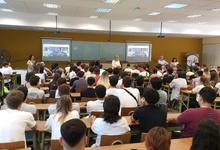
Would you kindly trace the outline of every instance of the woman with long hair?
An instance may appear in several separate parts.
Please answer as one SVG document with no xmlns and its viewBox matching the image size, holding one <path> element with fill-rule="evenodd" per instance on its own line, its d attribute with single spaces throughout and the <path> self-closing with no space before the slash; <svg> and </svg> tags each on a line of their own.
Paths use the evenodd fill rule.
<svg viewBox="0 0 220 150">
<path fill-rule="evenodd" d="M 51 131 L 52 135 L 51 134 L 51 139 L 59 139 L 61 137 L 60 130 L 61 125 L 65 122 L 71 119 L 78 118 L 79 118 L 79 114 L 76 110 L 72 110 L 72 101 L 70 96 L 68 95 L 64 95 L 59 98 L 61 99 L 58 99 L 56 107 L 56 112 L 49 117 L 47 121 L 45 126 L 46 128 L 46 130 Z"/>
<path fill-rule="evenodd" d="M 34 55 L 30 54 L 28 58 L 27 65 L 27 72 L 32 72 L 33 71 L 33 67 L 35 63 L 35 59 Z"/>
<path fill-rule="evenodd" d="M 100 78 L 97 83 L 98 86 L 100 84 L 106 87 L 107 90 L 110 86 L 109 79 L 109 73 L 106 71 L 104 71 L 100 77 Z"/>
</svg>

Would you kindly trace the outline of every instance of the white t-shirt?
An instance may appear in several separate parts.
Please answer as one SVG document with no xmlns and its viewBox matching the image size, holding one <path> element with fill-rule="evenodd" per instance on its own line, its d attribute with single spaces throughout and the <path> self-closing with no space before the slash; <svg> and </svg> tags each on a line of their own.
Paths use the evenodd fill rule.
<svg viewBox="0 0 220 150">
<path fill-rule="evenodd" d="M 122 87 L 123 79 L 119 79 L 121 80 L 118 80 L 118 82 L 116 86 L 117 88 L 121 88 Z"/>
<path fill-rule="evenodd" d="M 201 89 L 205 87 L 204 85 L 197 85 L 196 87 L 192 89 L 192 92 L 196 94 L 197 94 L 197 96 L 196 100 L 199 101 L 199 95 L 200 97 L 199 93 Z"/>
<path fill-rule="evenodd" d="M 27 62 L 28 67 L 27 68 L 27 72 L 32 72 L 33 70 L 33 65 L 34 65 L 33 61 L 29 60 Z"/>
<path fill-rule="evenodd" d="M 118 96 L 118 93 L 119 89 L 118 88 L 110 87 L 110 88 L 106 90 L 106 96 L 111 95 Z"/>
<path fill-rule="evenodd" d="M 169 63 L 167 61 L 163 59 L 159 59 L 158 62 L 158 64 L 163 65 L 167 65 Z"/>
<path fill-rule="evenodd" d="M 12 75 L 13 73 L 13 71 L 11 67 L 5 67 L 3 66 L 0 70 L 0 72 L 4 75 Z M 4 80 L 4 83 L 7 83 L 11 81 L 9 78 L 8 80 Z"/>
<path fill-rule="evenodd" d="M 51 131 L 51 139 L 60 139 L 61 135 L 60 130 L 60 126 L 61 128 L 62 123 L 58 122 L 58 120 L 61 115 L 61 113 L 56 113 L 58 114 L 54 114 L 50 115 L 50 116 L 47 120 L 45 126 L 46 130 Z M 74 110 L 74 111 L 67 113 L 69 114 L 65 117 L 64 122 L 65 122 L 72 119 L 79 118 L 79 114 L 78 112 Z"/>
<path fill-rule="evenodd" d="M 69 74 L 69 78 L 71 79 L 77 77 L 76 73 L 73 71 L 72 70 Z"/>
<path fill-rule="evenodd" d="M 219 90 L 217 92 L 219 96 L 220 94 L 220 82 L 219 82 L 214 86 Z"/>
<path fill-rule="evenodd" d="M 44 91 L 38 88 L 34 87 L 30 87 L 29 89 L 28 87 L 28 92 L 27 99 L 42 99 L 45 93 L 44 92 Z"/>
<path fill-rule="evenodd" d="M 112 68 L 121 68 L 121 64 L 119 60 L 118 61 L 114 60 L 112 60 Z"/>
<path fill-rule="evenodd" d="M 45 74 L 43 73 L 36 73 L 35 75 L 39 77 L 40 79 L 39 83 L 42 84 L 42 81 L 44 84 L 45 80 Z"/>
<path fill-rule="evenodd" d="M 93 132 L 97 134 L 97 136 L 95 146 L 100 146 L 101 138 L 102 135 L 120 135 L 125 133 L 131 130 L 130 129 L 130 128 L 126 119 L 122 117 L 121 119 L 116 122 L 112 124 L 105 122 L 103 118 L 97 118 L 94 122 L 91 128 Z"/>
<path fill-rule="evenodd" d="M 5 109 L 7 110 L 1 110 L 0 113 L 0 121 L 1 119 L 0 128 L 0 143 L 12 142 L 19 141 L 26 141 L 25 138 L 25 131 L 26 127 L 32 128 L 35 127 L 36 123 L 32 114 L 28 112 L 25 112 L 17 110 L 9 109 Z"/>
<path fill-rule="evenodd" d="M 118 89 L 117 94 L 117 95 L 119 98 L 120 102 L 120 106 L 121 108 L 126 107 L 137 107 L 138 103 L 140 100 L 140 93 L 138 89 L 136 88 L 128 87 L 130 88 L 124 88 L 127 90 L 131 93 L 136 97 L 137 101 L 128 93 L 123 89 Z"/>
<path fill-rule="evenodd" d="M 104 110 L 103 106 L 104 100 L 98 100 L 94 101 L 91 101 L 87 102 L 87 107 L 86 105 L 87 110 L 87 114 L 88 112 L 89 114 L 93 111 L 103 111 Z"/>
<path fill-rule="evenodd" d="M 56 113 L 56 104 L 51 104 L 48 108 L 49 115 L 51 115 L 55 113 Z M 80 107 L 79 103 L 72 103 L 72 109 L 78 111 L 79 114 L 80 112 Z"/>
<path fill-rule="evenodd" d="M 127 72 L 131 73 L 133 70 L 130 68 L 125 68 L 124 71 Z"/>
<path fill-rule="evenodd" d="M 35 105 L 28 104 L 26 103 L 22 103 L 20 110 L 23 111 L 33 113 L 31 114 L 36 114 L 37 110 Z"/>
<path fill-rule="evenodd" d="M 178 99 L 180 94 L 180 88 L 187 88 L 187 83 L 186 79 L 182 78 L 176 78 L 178 79 L 173 79 L 171 83 L 170 84 L 171 89 L 172 87 L 171 100 L 176 99 Z"/>
</svg>

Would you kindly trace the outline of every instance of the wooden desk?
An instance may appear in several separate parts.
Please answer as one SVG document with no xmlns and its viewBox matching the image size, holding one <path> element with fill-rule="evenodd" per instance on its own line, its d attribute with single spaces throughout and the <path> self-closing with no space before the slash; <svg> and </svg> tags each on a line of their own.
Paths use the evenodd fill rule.
<svg viewBox="0 0 220 150">
<path fill-rule="evenodd" d="M 15 149 L 18 150 L 31 150 L 31 148 L 22 148 L 20 149 Z"/>
<path fill-rule="evenodd" d="M 134 143 L 130 144 L 127 144 L 111 146 L 106 146 L 95 148 L 87 148 L 84 150 L 114 150 L 112 149 L 119 150 L 132 150 L 130 149 L 139 150 L 146 150 L 145 144 L 143 143 Z M 192 138 L 185 138 L 183 139 L 177 139 L 171 140 L 171 145 L 170 150 L 190 150 L 190 149 L 192 142 Z"/>
<path fill-rule="evenodd" d="M 48 110 L 48 107 L 53 104 L 34 104 L 37 110 L 43 111 Z M 79 102 L 80 108 L 81 109 L 86 109 L 86 106 L 87 102 Z"/>
<path fill-rule="evenodd" d="M 81 94 L 79 93 L 71 93 L 71 95 L 70 93 L 71 97 L 81 97 Z M 44 94 L 45 99 L 46 98 L 49 98 L 50 95 L 48 94 Z"/>
</svg>

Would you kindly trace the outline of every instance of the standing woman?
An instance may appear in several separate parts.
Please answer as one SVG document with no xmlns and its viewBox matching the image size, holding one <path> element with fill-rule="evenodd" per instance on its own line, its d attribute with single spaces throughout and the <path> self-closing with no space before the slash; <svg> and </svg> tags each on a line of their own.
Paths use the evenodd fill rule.
<svg viewBox="0 0 220 150">
<path fill-rule="evenodd" d="M 33 66 L 35 63 L 35 59 L 34 55 L 31 54 L 31 56 L 30 54 L 27 62 L 27 72 L 32 72 L 33 70 Z"/>
<path fill-rule="evenodd" d="M 114 59 L 112 61 L 112 66 L 113 70 L 115 68 L 121 68 L 121 65 L 119 55 L 115 55 Z"/>
<path fill-rule="evenodd" d="M 171 65 L 170 63 L 171 67 L 176 67 L 179 63 L 177 59 L 177 58 L 174 57 L 172 60 Z"/>
</svg>

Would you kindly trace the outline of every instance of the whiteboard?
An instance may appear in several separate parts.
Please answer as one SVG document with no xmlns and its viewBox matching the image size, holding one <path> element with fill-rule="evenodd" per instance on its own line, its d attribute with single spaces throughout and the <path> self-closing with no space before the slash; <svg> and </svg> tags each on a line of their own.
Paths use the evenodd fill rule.
<svg viewBox="0 0 220 150">
<path fill-rule="evenodd" d="M 202 53 L 203 58 L 202 56 L 203 64 L 205 64 L 211 66 L 219 66 L 220 64 L 220 44 L 204 44 L 203 47 L 203 55 Z"/>
</svg>

